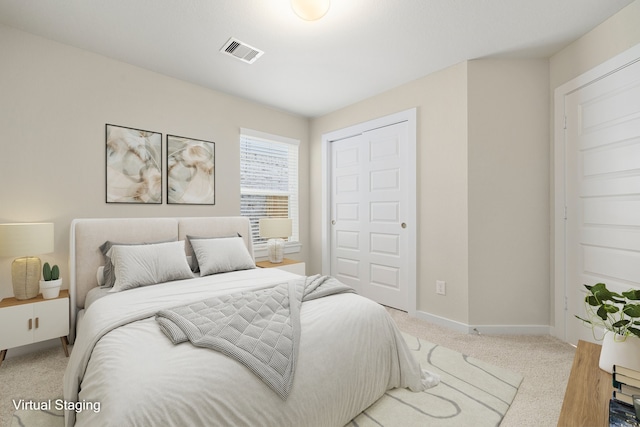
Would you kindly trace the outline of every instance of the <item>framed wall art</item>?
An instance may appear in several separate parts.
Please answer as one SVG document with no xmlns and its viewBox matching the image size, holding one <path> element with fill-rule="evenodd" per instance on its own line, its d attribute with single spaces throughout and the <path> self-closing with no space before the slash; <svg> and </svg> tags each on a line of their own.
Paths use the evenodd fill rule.
<svg viewBox="0 0 640 427">
<path fill-rule="evenodd" d="M 215 205 L 215 143 L 207 141 L 193 139 L 171 135 L 167 135 L 167 204 L 182 204 Z"/>
<path fill-rule="evenodd" d="M 114 125 L 106 124 L 106 203 L 129 203 L 162 204 L 162 134 L 155 132 Z"/>
</svg>

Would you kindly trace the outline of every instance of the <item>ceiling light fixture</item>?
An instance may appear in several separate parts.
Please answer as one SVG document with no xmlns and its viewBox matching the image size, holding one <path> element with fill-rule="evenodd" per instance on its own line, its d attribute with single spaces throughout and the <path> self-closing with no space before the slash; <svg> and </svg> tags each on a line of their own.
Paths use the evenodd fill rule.
<svg viewBox="0 0 640 427">
<path fill-rule="evenodd" d="M 320 19 L 326 14 L 330 7 L 330 0 L 291 0 L 291 5 L 294 12 L 301 18 L 305 20 L 312 21 Z"/>
</svg>

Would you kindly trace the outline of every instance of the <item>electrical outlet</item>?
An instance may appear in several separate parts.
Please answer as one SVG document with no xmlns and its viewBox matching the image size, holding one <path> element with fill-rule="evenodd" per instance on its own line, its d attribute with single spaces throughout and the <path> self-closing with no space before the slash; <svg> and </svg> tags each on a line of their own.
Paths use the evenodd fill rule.
<svg viewBox="0 0 640 427">
<path fill-rule="evenodd" d="M 446 293 L 446 283 L 445 281 L 437 280 L 436 283 L 436 294 L 443 295 L 447 294 Z"/>
</svg>

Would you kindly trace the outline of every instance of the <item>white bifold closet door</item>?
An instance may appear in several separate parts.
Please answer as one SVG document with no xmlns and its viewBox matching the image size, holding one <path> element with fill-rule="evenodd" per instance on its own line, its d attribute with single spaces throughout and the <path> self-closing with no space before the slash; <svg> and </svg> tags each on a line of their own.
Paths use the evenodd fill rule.
<svg viewBox="0 0 640 427">
<path fill-rule="evenodd" d="M 566 191 L 566 340 L 576 344 L 578 339 L 594 341 L 591 330 L 584 327 L 575 315 L 585 316 L 583 284 L 607 283 L 609 289 L 620 292 L 633 288 L 640 288 L 640 62 L 636 62 L 565 96 Z"/>
<path fill-rule="evenodd" d="M 407 197 L 408 127 L 407 121 L 371 130 L 340 140 L 331 142 L 331 274 L 343 282 L 352 286 L 362 295 L 385 305 L 407 311 L 408 301 L 408 287 L 407 283 L 408 257 L 407 233 L 416 233 L 415 224 L 406 224 Z"/>
</svg>

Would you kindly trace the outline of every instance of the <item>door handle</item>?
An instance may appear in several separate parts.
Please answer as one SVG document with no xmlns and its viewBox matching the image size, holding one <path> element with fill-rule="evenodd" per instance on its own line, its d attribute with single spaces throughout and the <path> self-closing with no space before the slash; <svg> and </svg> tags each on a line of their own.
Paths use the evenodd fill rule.
<svg viewBox="0 0 640 427">
<path fill-rule="evenodd" d="M 331 222 L 332 225 L 335 225 L 336 223 L 335 219 L 334 221 L 333 219 Z"/>
<path fill-rule="evenodd" d="M 31 330 L 32 329 L 32 325 L 33 319 L 30 318 L 28 321 L 28 330 Z"/>
<path fill-rule="evenodd" d="M 404 230 L 405 228 L 406 230 L 407 224 L 403 222 L 402 224 L 401 222 L 401 226 Z"/>
<path fill-rule="evenodd" d="M 35 319 L 35 328 L 38 329 L 39 327 L 39 319 L 37 316 Z"/>
</svg>

